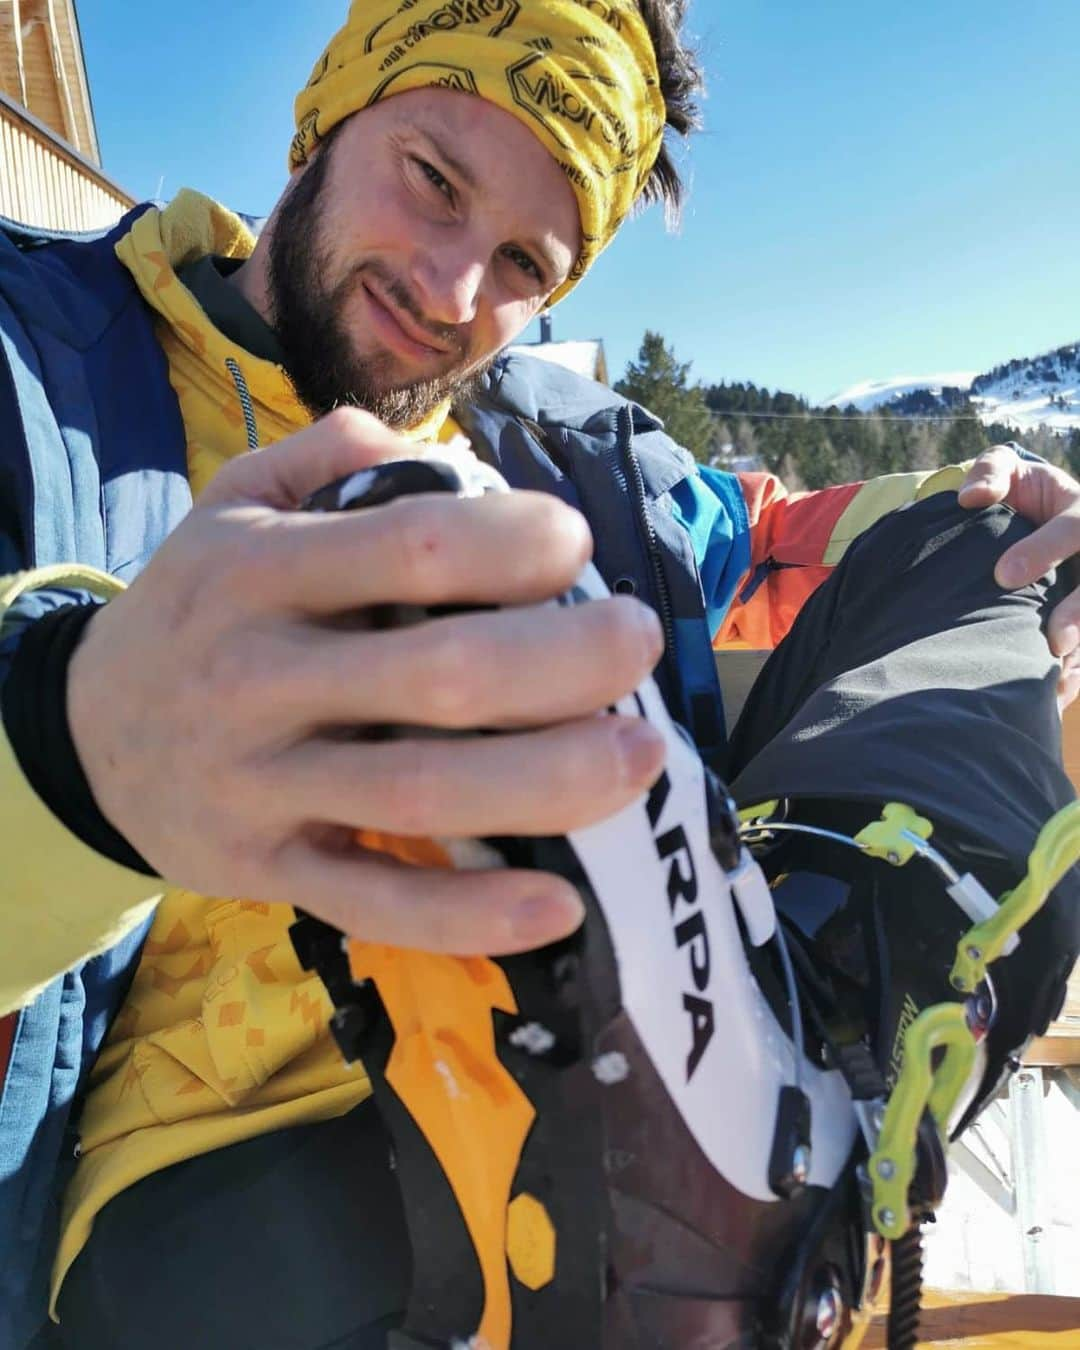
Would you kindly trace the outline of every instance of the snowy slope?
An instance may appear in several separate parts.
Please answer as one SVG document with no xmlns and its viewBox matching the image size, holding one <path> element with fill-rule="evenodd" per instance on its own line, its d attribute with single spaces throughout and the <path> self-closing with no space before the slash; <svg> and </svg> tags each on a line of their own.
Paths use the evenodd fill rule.
<svg viewBox="0 0 1080 1350">
<path fill-rule="evenodd" d="M 983 421 L 1007 422 L 1023 430 L 1043 425 L 1064 432 L 1080 426 L 1080 342 L 1033 359 L 1010 362 L 976 378 L 971 385 L 972 399 Z"/>
<path fill-rule="evenodd" d="M 973 370 L 925 376 L 902 376 L 880 381 L 864 381 L 826 400 L 826 406 L 836 406 L 842 408 L 852 405 L 861 411 L 868 411 L 892 400 L 917 391 L 926 391 L 938 397 L 944 387 L 968 390 L 979 372 Z"/>
<path fill-rule="evenodd" d="M 836 395 L 830 402 L 844 408 L 850 403 L 863 411 L 882 406 L 913 415 L 947 415 L 957 402 L 968 396 L 984 423 L 1002 422 L 1026 431 L 1041 425 L 1063 433 L 1080 426 L 1080 342 L 1031 358 L 1012 360 L 980 375 L 962 372 L 879 381 L 864 381 Z"/>
</svg>

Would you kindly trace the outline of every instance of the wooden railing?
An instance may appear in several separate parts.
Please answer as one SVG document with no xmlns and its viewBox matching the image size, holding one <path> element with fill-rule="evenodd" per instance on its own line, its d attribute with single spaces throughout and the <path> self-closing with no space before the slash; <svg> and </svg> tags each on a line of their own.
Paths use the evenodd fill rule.
<svg viewBox="0 0 1080 1350">
<path fill-rule="evenodd" d="M 93 164 L 22 107 L 0 93 L 0 214 L 26 224 L 60 230 L 92 230 L 113 224 L 134 201 Z"/>
</svg>

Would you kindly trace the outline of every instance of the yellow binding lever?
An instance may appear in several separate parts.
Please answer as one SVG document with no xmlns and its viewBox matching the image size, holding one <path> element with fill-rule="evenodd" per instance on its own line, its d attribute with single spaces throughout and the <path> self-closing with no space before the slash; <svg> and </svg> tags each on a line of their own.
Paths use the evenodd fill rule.
<svg viewBox="0 0 1080 1350">
<path fill-rule="evenodd" d="M 774 799 L 737 810 L 740 824 L 747 825 L 760 821 L 764 822 L 777 811 L 780 805 L 780 799 Z"/>
<path fill-rule="evenodd" d="M 982 982 L 988 967 L 1002 952 L 1006 944 L 1043 905 L 1054 887 L 1070 867 L 1080 860 L 1080 802 L 1072 802 L 1054 815 L 1043 828 L 1029 857 L 1027 873 L 1017 887 L 1003 895 L 997 912 L 968 931 L 958 942 L 956 956 L 950 975 L 950 982 L 958 991 L 970 993 Z"/>
<path fill-rule="evenodd" d="M 977 1049 L 962 1003 L 945 1003 L 926 1008 L 905 1032 L 901 1074 L 888 1102 L 876 1148 L 868 1163 L 872 1192 L 872 1217 L 876 1230 L 890 1240 L 900 1239 L 909 1228 L 908 1193 L 916 1170 L 918 1128 L 927 1106 L 940 1132 L 944 1134 L 951 1113 L 972 1070 Z M 944 1046 L 945 1053 L 935 1072 L 932 1066 L 933 1051 Z"/>
<path fill-rule="evenodd" d="M 884 860 L 895 866 L 906 864 L 917 853 L 918 841 L 928 839 L 934 830 L 931 822 L 919 816 L 911 807 L 901 803 L 889 803 L 884 807 L 881 819 L 873 822 L 855 836 L 855 841 L 867 854 Z"/>
<path fill-rule="evenodd" d="M 942 1136 L 974 1064 L 976 1046 L 963 1004 L 940 1004 L 925 1010 L 905 1032 L 902 1069 L 885 1111 L 880 1135 L 869 1161 L 873 1222 L 880 1235 L 893 1240 L 902 1237 L 911 1223 L 906 1200 L 915 1170 L 918 1127 L 924 1110 L 928 1108 Z M 1080 802 L 1072 802 L 1045 824 L 1029 857 L 1027 873 L 1015 889 L 1004 894 L 995 913 L 973 926 L 959 941 L 949 981 L 958 991 L 971 994 L 984 981 L 987 970 L 1021 929 L 1045 903 L 1051 890 L 1080 858 Z M 905 833 L 927 839 L 929 826 L 909 809 L 892 803 L 885 810 L 883 821 L 873 823 L 856 838 L 865 850 L 901 866 L 918 848 Z M 932 1052 L 943 1047 L 946 1053 L 935 1071 L 932 1067 Z"/>
</svg>

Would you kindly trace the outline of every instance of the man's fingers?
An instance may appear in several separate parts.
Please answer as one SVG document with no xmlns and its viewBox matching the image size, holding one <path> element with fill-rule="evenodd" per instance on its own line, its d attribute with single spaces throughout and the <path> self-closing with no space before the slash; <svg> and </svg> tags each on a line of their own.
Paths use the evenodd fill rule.
<svg viewBox="0 0 1080 1350">
<path fill-rule="evenodd" d="M 1055 516 L 1025 539 L 1010 547 L 997 562 L 994 575 L 997 583 L 1006 589 L 1015 589 L 1034 582 L 1071 557 L 1080 549 L 1080 507 L 1075 507 Z"/>
<path fill-rule="evenodd" d="M 296 632 L 291 662 L 271 648 L 259 663 L 267 668 L 268 695 L 284 714 L 294 712 L 309 725 L 422 725 L 447 729 L 505 728 L 558 723 L 587 715 L 616 702 L 651 672 L 663 649 L 662 629 L 653 611 L 631 598 L 612 598 L 569 608 L 544 605 L 456 615 L 383 632 L 331 632 L 314 639 L 307 625 Z"/>
<path fill-rule="evenodd" d="M 997 446 L 980 454 L 973 464 L 958 495 L 960 505 L 969 509 L 981 508 L 1004 500 L 1009 492 L 1018 458 L 1013 450 L 1004 446 Z"/>
<path fill-rule="evenodd" d="M 454 871 L 411 867 L 352 846 L 331 853 L 299 839 L 281 851 L 277 864 L 281 883 L 307 910 L 359 940 L 457 955 L 506 955 L 545 945 L 573 933 L 584 917 L 584 905 L 571 884 L 548 873 L 503 869 L 484 871 Z"/>
<path fill-rule="evenodd" d="M 384 461 L 416 456 L 415 446 L 393 432 L 368 413 L 343 407 L 283 442 L 248 455 L 239 456 L 224 467 L 200 497 L 200 504 L 255 502 L 282 510 L 292 510 L 314 491 L 337 478 Z"/>
<path fill-rule="evenodd" d="M 289 814 L 303 812 L 310 820 L 413 837 L 562 834 L 611 815 L 644 791 L 658 776 L 664 760 L 664 742 L 657 731 L 641 719 L 601 716 L 534 732 L 473 737 L 415 738 L 376 743 L 306 742 L 282 754 L 272 768 L 264 766 L 268 789 Z"/>
<path fill-rule="evenodd" d="M 1008 549 L 997 562 L 994 575 L 998 584 L 1007 589 L 1015 589 L 1033 583 L 1080 552 L 1080 507 L 1072 507 L 1052 519 L 1029 536 Z M 1053 654 L 1060 658 L 1072 653 L 1080 643 L 1080 592 L 1074 590 L 1061 601 L 1050 614 L 1047 630 L 1048 641 Z"/>
<path fill-rule="evenodd" d="M 1052 653 L 1060 659 L 1074 657 L 1080 644 L 1080 594 L 1074 590 L 1052 610 L 1047 628 L 1047 637 Z"/>
<path fill-rule="evenodd" d="M 1066 709 L 1072 705 L 1080 691 L 1080 652 L 1074 649 L 1064 657 L 1057 689 L 1057 699 L 1059 712 L 1064 713 Z"/>
<path fill-rule="evenodd" d="M 244 589 L 245 609 L 261 601 L 307 613 L 335 614 L 379 604 L 499 603 L 522 604 L 548 599 L 573 585 L 591 554 L 592 537 L 582 515 L 546 493 L 519 492 L 464 499 L 434 494 L 405 498 L 365 510 L 330 514 L 291 513 L 270 518 L 265 529 L 251 539 L 245 559 L 234 561 L 233 576 Z"/>
</svg>

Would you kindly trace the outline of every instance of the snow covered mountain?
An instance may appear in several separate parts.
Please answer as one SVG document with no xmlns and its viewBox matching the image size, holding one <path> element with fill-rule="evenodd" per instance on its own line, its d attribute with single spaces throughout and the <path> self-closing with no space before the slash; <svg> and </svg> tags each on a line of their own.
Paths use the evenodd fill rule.
<svg viewBox="0 0 1080 1350">
<path fill-rule="evenodd" d="M 857 384 L 827 400 L 827 406 L 837 406 L 843 408 L 851 405 L 862 411 L 867 411 L 918 391 L 924 391 L 939 399 L 943 389 L 955 388 L 960 391 L 967 391 L 979 372 L 967 371 L 924 376 L 901 376 L 886 380 L 877 381 L 869 380 Z"/>
<path fill-rule="evenodd" d="M 851 404 L 863 411 L 887 405 L 893 413 L 917 416 L 945 415 L 969 399 L 983 423 L 1007 423 L 1022 431 L 1044 426 L 1062 434 L 1080 426 L 1080 342 L 1032 358 L 1012 360 L 982 374 L 959 372 L 918 377 L 905 376 L 883 381 L 864 381 L 834 396 L 828 403 L 841 407 Z"/>
</svg>

